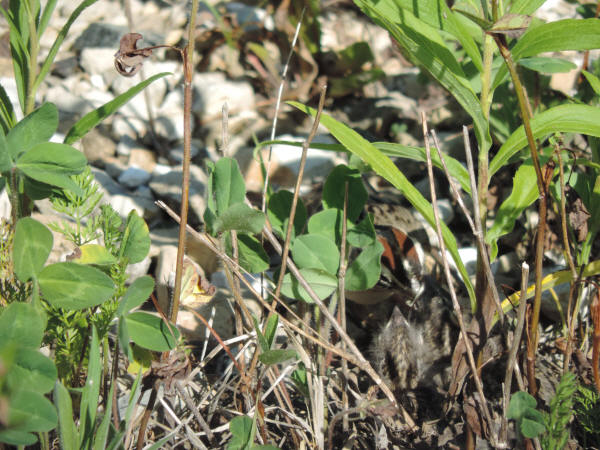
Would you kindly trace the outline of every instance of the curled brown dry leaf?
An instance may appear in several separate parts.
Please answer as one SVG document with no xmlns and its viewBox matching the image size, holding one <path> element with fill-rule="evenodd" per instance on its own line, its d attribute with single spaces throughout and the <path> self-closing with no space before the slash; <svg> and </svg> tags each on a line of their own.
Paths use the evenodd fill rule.
<svg viewBox="0 0 600 450">
<path fill-rule="evenodd" d="M 119 51 L 114 55 L 115 57 L 114 64 L 117 71 L 122 75 L 127 77 L 131 77 L 135 75 L 141 67 L 143 62 L 144 58 L 151 56 L 154 47 L 149 47 L 137 49 L 137 41 L 144 37 L 138 33 L 127 33 L 121 38 Z"/>
</svg>

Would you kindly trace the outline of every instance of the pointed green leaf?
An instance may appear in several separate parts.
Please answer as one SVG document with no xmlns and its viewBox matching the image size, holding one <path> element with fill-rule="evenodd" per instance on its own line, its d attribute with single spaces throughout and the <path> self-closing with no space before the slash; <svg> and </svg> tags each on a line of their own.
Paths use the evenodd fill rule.
<svg viewBox="0 0 600 450">
<path fill-rule="evenodd" d="M 71 396 L 69 392 L 60 381 L 57 380 L 54 391 L 54 402 L 58 412 L 58 431 L 61 447 L 64 449 L 74 449 L 78 447 L 79 438 L 77 428 L 73 420 L 73 414 Z"/>
<path fill-rule="evenodd" d="M 565 73 L 577 68 L 577 65 L 569 61 L 560 58 L 544 57 L 533 57 L 529 58 L 523 58 L 518 61 L 518 65 L 522 66 L 530 70 L 546 74 L 559 73 Z"/>
<path fill-rule="evenodd" d="M 15 231 L 13 247 L 13 261 L 15 273 L 21 282 L 25 282 L 39 273 L 44 265 L 52 249 L 53 243 L 53 237 L 51 232 L 46 226 L 32 218 L 27 217 L 19 219 Z"/>
<path fill-rule="evenodd" d="M 568 50 L 575 50 L 582 51 L 600 48 L 600 22 L 596 19 L 565 19 L 532 27 L 519 39 L 511 51 L 513 60 L 517 61 L 522 58 L 536 55 L 547 52 L 556 52 Z M 494 89 L 506 79 L 508 72 L 504 64 L 495 75 L 492 89 Z"/>
<path fill-rule="evenodd" d="M 429 224 L 435 227 L 435 221 L 432 206 L 408 180 L 390 159 L 384 155 L 374 146 L 353 130 L 324 113 L 321 116 L 321 124 L 327 128 L 336 138 L 341 143 L 350 151 L 358 156 L 372 167 L 375 171 L 403 193 L 405 197 L 423 216 Z M 447 249 L 452 256 L 469 294 L 472 306 L 474 309 L 476 304 L 474 290 L 467 271 L 460 257 L 455 237 L 443 222 L 442 225 L 442 235 Z M 288 102 L 292 105 L 314 117 L 316 113 L 314 109 L 296 102 Z M 309 232 L 311 222 L 309 220 Z"/>
<path fill-rule="evenodd" d="M 531 121 L 531 126 L 534 138 L 541 139 L 550 134 L 557 132 L 568 132 L 579 133 L 593 136 L 600 137 L 600 108 L 585 105 L 573 104 L 563 104 L 549 109 L 534 116 Z M 522 149 L 527 146 L 527 139 L 522 125 L 507 139 L 491 162 L 489 168 L 490 177 L 498 171 L 511 157 Z"/>
<path fill-rule="evenodd" d="M 98 125 L 104 119 L 112 114 L 155 80 L 172 74 L 168 72 L 164 72 L 155 75 L 141 82 L 124 93 L 120 95 L 113 100 L 103 105 L 87 114 L 72 126 L 68 132 L 64 140 L 64 144 L 71 144 L 77 141 L 87 134 L 92 129 Z"/>
<path fill-rule="evenodd" d="M 596 95 L 600 96 L 600 79 L 595 75 L 587 71 L 583 70 L 582 72 L 585 77 L 592 88 L 596 94 Z"/>
<path fill-rule="evenodd" d="M 100 387 L 102 376 L 102 360 L 100 357 L 100 346 L 96 327 L 92 324 L 92 333 L 89 350 L 87 379 L 82 391 L 80 410 L 81 423 L 79 428 L 82 430 L 81 439 L 81 447 L 88 447 L 93 440 L 95 428 L 96 416 L 98 409 Z"/>
<path fill-rule="evenodd" d="M 259 359 L 263 364 L 268 365 L 280 364 L 288 360 L 293 358 L 297 358 L 297 354 L 295 350 L 291 349 L 272 349 L 274 350 L 269 350 L 260 354 Z"/>
<path fill-rule="evenodd" d="M 211 208 L 217 216 L 217 217 L 225 211 L 232 205 L 238 203 L 243 203 L 245 196 L 245 186 L 243 177 L 241 174 L 237 161 L 231 158 L 222 158 L 216 164 L 210 176 L 209 181 L 211 188 L 212 197 L 209 197 L 209 206 L 214 203 L 214 208 Z"/>
<path fill-rule="evenodd" d="M 485 241 L 492 246 L 490 260 L 493 261 L 497 255 L 497 242 L 500 237 L 511 232 L 517 219 L 521 216 L 522 212 L 529 206 L 535 202 L 539 195 L 535 171 L 531 164 L 523 164 L 518 169 L 513 179 L 513 188 L 511 193 L 507 199 L 500 205 L 492 226 L 485 235 Z"/>
<path fill-rule="evenodd" d="M 34 83 L 34 90 L 37 90 L 41 83 L 45 78 L 50 69 L 55 58 L 71 26 L 84 9 L 97 1 L 98 0 L 84 0 L 77 6 L 61 29 L 47 55 Z M 45 10 L 43 14 L 47 14 Z M 43 22 L 42 24 L 42 31 L 43 29 Z"/>
</svg>

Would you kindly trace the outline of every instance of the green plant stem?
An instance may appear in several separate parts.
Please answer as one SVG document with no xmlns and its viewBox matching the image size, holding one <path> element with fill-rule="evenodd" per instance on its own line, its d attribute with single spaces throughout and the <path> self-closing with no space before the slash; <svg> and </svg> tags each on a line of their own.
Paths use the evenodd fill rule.
<svg viewBox="0 0 600 450">
<path fill-rule="evenodd" d="M 198 7 L 198 0 L 192 0 L 192 7 L 189 24 L 188 35 L 188 44 L 183 53 L 184 57 L 184 150 L 182 170 L 182 188 L 179 236 L 174 291 L 170 319 L 173 323 L 177 322 L 181 289 L 181 284 L 183 269 L 183 262 L 185 250 L 186 228 L 188 217 L 189 184 L 190 178 L 191 148 L 191 117 L 192 95 L 193 59 L 194 48 L 195 40 L 195 26 Z"/>
<path fill-rule="evenodd" d="M 529 392 L 534 396 L 537 392 L 537 386 L 535 380 L 534 364 L 538 341 L 538 327 L 541 304 L 543 255 L 547 210 L 548 187 L 551 174 L 544 177 L 540 166 L 538 150 L 531 127 L 530 118 L 530 110 L 524 88 L 517 73 L 517 69 L 503 35 L 495 34 L 494 38 L 505 61 L 511 77 L 517 96 L 524 127 L 536 175 L 539 193 L 539 202 L 538 211 L 539 217 L 536 243 L 535 266 L 535 292 L 532 318 L 530 324 L 530 330 L 527 349 Z"/>
<path fill-rule="evenodd" d="M 33 111 L 35 104 L 35 81 L 37 77 L 37 62 L 39 50 L 39 45 L 34 13 L 35 9 L 35 0 L 25 0 L 26 10 L 27 8 L 29 35 L 29 61 L 26 99 L 24 115 L 27 115 Z"/>
</svg>

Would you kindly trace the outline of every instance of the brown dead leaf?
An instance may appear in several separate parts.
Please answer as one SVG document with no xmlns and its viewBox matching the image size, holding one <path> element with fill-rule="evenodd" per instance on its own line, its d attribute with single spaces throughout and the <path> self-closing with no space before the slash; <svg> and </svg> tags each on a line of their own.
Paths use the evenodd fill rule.
<svg viewBox="0 0 600 450">
<path fill-rule="evenodd" d="M 127 77 L 131 77 L 135 75 L 141 67 L 144 59 L 152 54 L 152 48 L 149 47 L 140 49 L 136 48 L 138 40 L 142 39 L 142 35 L 138 33 L 127 33 L 120 39 L 120 49 L 115 55 L 115 60 L 114 62 L 116 70 L 122 75 Z"/>
</svg>

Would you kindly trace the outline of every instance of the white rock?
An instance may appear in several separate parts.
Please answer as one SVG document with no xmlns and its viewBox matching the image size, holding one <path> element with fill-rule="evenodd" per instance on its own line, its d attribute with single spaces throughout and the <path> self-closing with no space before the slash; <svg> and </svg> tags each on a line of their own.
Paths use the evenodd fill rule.
<svg viewBox="0 0 600 450">
<path fill-rule="evenodd" d="M 118 181 L 123 185 L 129 188 L 135 188 L 139 186 L 147 183 L 151 178 L 151 174 L 145 170 L 139 167 L 135 166 L 130 166 L 119 176 Z"/>
<path fill-rule="evenodd" d="M 193 83 L 198 95 L 194 98 L 193 110 L 205 120 L 213 120 L 221 117 L 223 104 L 227 102 L 230 114 L 234 115 L 241 111 L 254 109 L 255 105 L 255 99 L 254 92 L 250 84 L 246 82 L 238 82 L 226 80 L 222 73 L 215 72 L 211 73 L 203 73 L 195 75 Z"/>
<path fill-rule="evenodd" d="M 2 77 L 0 80 L 0 84 L 6 92 L 11 102 L 13 109 L 15 112 L 17 120 L 19 120 L 23 117 L 20 106 L 19 107 L 18 93 L 14 77 Z"/>
<path fill-rule="evenodd" d="M 104 204 L 110 204 L 122 218 L 126 218 L 131 210 L 135 210 L 141 216 L 148 220 L 152 219 L 159 212 L 158 208 L 153 201 L 147 198 L 135 195 L 128 192 L 104 171 L 93 167 L 91 168 L 96 180 L 99 184 L 104 195 L 101 201 Z"/>
<path fill-rule="evenodd" d="M 85 72 L 91 75 L 103 75 L 108 73 L 117 75 L 114 65 L 114 55 L 117 49 L 113 48 L 106 48 L 86 47 L 81 51 L 80 58 L 80 65 Z"/>
<path fill-rule="evenodd" d="M 117 154 L 121 156 L 128 156 L 131 154 L 131 150 L 135 148 L 140 147 L 136 140 L 128 135 L 123 135 L 119 140 L 117 147 Z"/>
<path fill-rule="evenodd" d="M 134 140 L 142 136 L 146 133 L 147 129 L 146 121 L 135 117 L 127 117 L 118 112 L 113 118 L 112 125 L 112 132 L 121 139 L 126 136 Z"/>
<path fill-rule="evenodd" d="M 11 214 L 12 209 L 11 206 L 9 197 L 6 188 L 1 191 L 0 193 L 0 219 L 9 219 Z"/>
<path fill-rule="evenodd" d="M 127 282 L 128 284 L 132 282 L 136 279 L 147 274 L 150 267 L 151 262 L 151 258 L 147 255 L 142 261 L 137 263 L 128 265 L 125 272 L 128 276 Z"/>
</svg>

